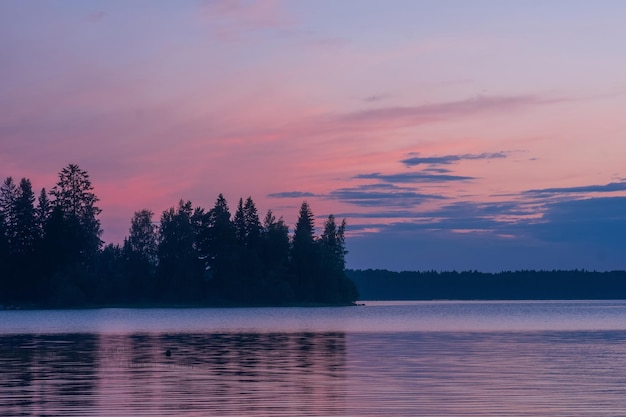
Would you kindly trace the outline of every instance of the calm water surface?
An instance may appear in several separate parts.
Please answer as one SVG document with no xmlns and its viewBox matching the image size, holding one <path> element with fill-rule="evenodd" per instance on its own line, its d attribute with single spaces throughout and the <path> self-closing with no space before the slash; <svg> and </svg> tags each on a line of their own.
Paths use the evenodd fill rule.
<svg viewBox="0 0 626 417">
<path fill-rule="evenodd" d="M 0 416 L 464 416 L 626 416 L 626 302 L 369 302 L 366 306 L 341 308 L 159 309 L 142 310 L 122 309 L 56 311 L 0 311 Z"/>
</svg>

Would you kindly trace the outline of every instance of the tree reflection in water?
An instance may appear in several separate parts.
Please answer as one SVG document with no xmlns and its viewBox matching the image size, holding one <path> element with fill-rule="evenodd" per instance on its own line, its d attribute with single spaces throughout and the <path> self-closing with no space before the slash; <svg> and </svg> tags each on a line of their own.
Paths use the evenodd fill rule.
<svg viewBox="0 0 626 417">
<path fill-rule="evenodd" d="M 253 416 L 288 415 L 342 415 L 345 396 L 345 364 L 346 346 L 344 333 L 252 333 L 96 335 L 92 334 L 44 335 L 13 335 L 0 337 L 0 411 L 3 416 L 44 415 L 131 415 L 135 414 L 167 416 L 247 415 Z"/>
</svg>

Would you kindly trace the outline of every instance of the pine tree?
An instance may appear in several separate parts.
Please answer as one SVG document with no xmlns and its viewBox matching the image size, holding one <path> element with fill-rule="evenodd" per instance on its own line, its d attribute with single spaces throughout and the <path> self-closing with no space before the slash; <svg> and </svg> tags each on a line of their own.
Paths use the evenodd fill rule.
<svg viewBox="0 0 626 417">
<path fill-rule="evenodd" d="M 244 199 L 240 198 L 238 204 L 237 209 L 233 218 L 233 224 L 236 238 L 237 242 L 241 247 L 246 246 L 246 225 L 243 204 L 243 200 Z"/>
<path fill-rule="evenodd" d="M 50 216 L 52 208 L 45 188 L 42 188 L 38 198 L 38 202 L 35 213 L 40 234 L 43 237 L 44 230 Z"/>
<path fill-rule="evenodd" d="M 12 177 L 7 177 L 0 188 L 0 211 L 2 214 L 6 238 L 9 245 L 11 245 L 17 227 L 16 223 L 14 205 L 17 198 L 18 192 L 17 186 Z"/>
<path fill-rule="evenodd" d="M 304 201 L 301 206 L 292 241 L 292 252 L 291 261 L 295 282 L 295 289 L 297 297 L 304 301 L 315 301 L 315 280 L 318 275 L 319 265 L 319 258 L 314 233 L 315 229 L 314 216 L 308 203 Z"/>
<path fill-rule="evenodd" d="M 248 197 L 243 207 L 245 230 L 245 242 L 247 247 L 253 249 L 258 245 L 261 235 L 262 228 L 256 207 L 251 197 Z"/>
<path fill-rule="evenodd" d="M 334 216 L 331 214 L 325 222 L 324 229 L 319 241 L 322 249 L 325 255 L 325 263 L 329 265 L 333 270 L 344 271 L 345 267 L 345 256 L 347 252 L 345 249 L 345 236 L 346 220 L 344 219 L 339 227 L 337 227 Z"/>
<path fill-rule="evenodd" d="M 264 275 L 268 282 L 267 301 L 271 303 L 292 303 L 295 299 L 294 289 L 292 286 L 293 281 L 289 274 L 290 249 L 289 230 L 282 217 L 277 220 L 270 209 L 268 211 L 263 221 L 262 238 L 262 244 L 260 252 L 263 263 Z"/>
<path fill-rule="evenodd" d="M 159 286 L 157 291 L 162 299 L 170 301 L 192 301 L 202 298 L 203 292 L 201 287 L 203 264 L 196 247 L 198 229 L 198 225 L 205 213 L 200 209 L 193 210 L 191 202 L 180 200 L 177 208 L 172 207 L 163 212 L 159 228 L 158 263 Z"/>
<path fill-rule="evenodd" d="M 35 248 L 35 243 L 40 234 L 37 226 L 37 222 L 34 204 L 35 198 L 30 180 L 22 178 L 18 187 L 16 196 L 13 205 L 13 216 L 15 223 L 15 229 L 13 233 L 11 245 L 13 253 L 18 256 L 31 257 Z"/>
<path fill-rule="evenodd" d="M 94 193 L 88 173 L 75 164 L 70 164 L 59 173 L 59 180 L 50 193 L 55 198 L 52 202 L 52 208 L 58 210 L 62 216 L 70 235 L 68 250 L 72 257 L 83 262 L 92 258 L 98 251 L 102 244 L 100 237 L 102 233 L 100 222 L 97 217 L 102 211 L 95 205 L 99 200 Z"/>
<path fill-rule="evenodd" d="M 358 297 L 358 293 L 354 284 L 345 274 L 345 256 L 347 253 L 345 246 L 345 238 L 346 220 L 344 219 L 338 227 L 332 214 L 325 220 L 324 230 L 318 242 L 320 247 L 321 264 L 320 285 L 317 287 L 319 300 L 324 302 L 345 304 L 354 302 Z"/>
<path fill-rule="evenodd" d="M 157 258 L 157 227 L 152 220 L 154 213 L 150 210 L 144 209 L 134 213 L 129 231 L 128 243 L 131 251 L 145 259 L 151 263 L 156 264 Z"/>
<path fill-rule="evenodd" d="M 211 279 L 214 296 L 228 297 L 237 291 L 236 279 L 238 274 L 239 264 L 239 254 L 236 230 L 227 202 L 223 195 L 219 194 L 214 206 L 208 213 L 206 224 L 201 233 L 199 245 L 200 251 L 206 263 L 207 276 Z"/>
</svg>

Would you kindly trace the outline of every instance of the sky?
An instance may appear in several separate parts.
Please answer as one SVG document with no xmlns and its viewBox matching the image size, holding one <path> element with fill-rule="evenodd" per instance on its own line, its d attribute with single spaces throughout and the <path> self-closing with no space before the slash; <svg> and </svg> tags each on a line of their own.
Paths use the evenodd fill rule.
<svg viewBox="0 0 626 417">
<path fill-rule="evenodd" d="M 209 210 L 222 192 L 234 212 L 238 199 L 252 196 L 262 216 L 270 208 L 293 228 L 301 201 L 309 202 L 320 226 L 329 213 L 347 220 L 347 267 L 415 270 L 626 269 L 626 1 L 558 0 L 435 0 L 228 0 L 43 1 L 2 0 L 0 12 L 0 177 L 30 178 L 36 190 L 53 187 L 63 166 L 73 162 L 88 172 L 99 200 L 104 242 L 120 243 L 127 234 L 134 211 L 147 208 L 159 214 L 183 199 Z"/>
</svg>

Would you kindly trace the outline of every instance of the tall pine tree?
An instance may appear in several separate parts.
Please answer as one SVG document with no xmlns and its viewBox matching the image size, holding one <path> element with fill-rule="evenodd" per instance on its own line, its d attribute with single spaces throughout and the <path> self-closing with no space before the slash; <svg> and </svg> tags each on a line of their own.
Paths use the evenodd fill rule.
<svg viewBox="0 0 626 417">
<path fill-rule="evenodd" d="M 319 268 L 319 258 L 314 234 L 315 230 L 314 216 L 308 203 L 305 200 L 301 205 L 292 241 L 292 246 L 291 263 L 294 280 L 294 288 L 299 299 L 305 301 L 315 301 L 315 289 Z"/>
<path fill-rule="evenodd" d="M 76 260 L 83 263 L 92 259 L 99 250 L 102 244 L 100 237 L 102 233 L 98 216 L 102 210 L 95 205 L 99 200 L 94 193 L 88 173 L 75 164 L 70 164 L 59 172 L 59 180 L 50 193 L 54 198 L 51 204 L 53 209 L 57 211 L 57 216 L 60 214 L 69 237 L 64 242 L 71 259 Z"/>
</svg>

